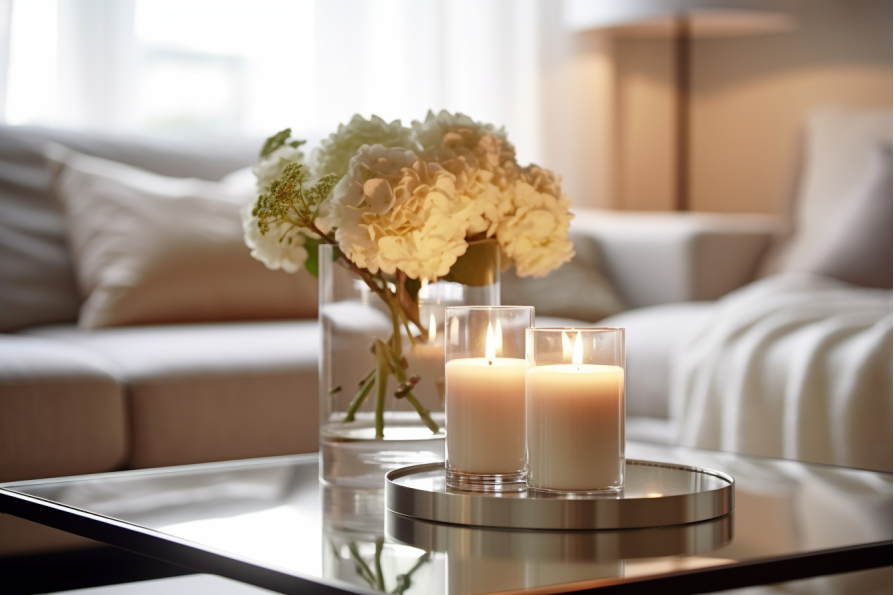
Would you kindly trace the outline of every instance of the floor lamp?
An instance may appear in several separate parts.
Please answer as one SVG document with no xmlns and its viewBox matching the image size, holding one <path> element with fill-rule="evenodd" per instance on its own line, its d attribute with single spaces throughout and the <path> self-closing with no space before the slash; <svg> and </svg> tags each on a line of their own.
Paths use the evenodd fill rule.
<svg viewBox="0 0 894 595">
<path fill-rule="evenodd" d="M 663 37 L 673 39 L 673 58 L 675 74 L 673 86 L 675 147 L 672 152 L 674 161 L 674 204 L 676 211 L 690 210 L 690 169 L 691 161 L 690 128 L 692 109 L 691 86 L 692 43 L 695 38 L 752 35 L 789 31 L 794 28 L 797 0 L 565 0 L 565 23 L 572 31 L 606 30 L 616 35 L 642 37 Z"/>
</svg>

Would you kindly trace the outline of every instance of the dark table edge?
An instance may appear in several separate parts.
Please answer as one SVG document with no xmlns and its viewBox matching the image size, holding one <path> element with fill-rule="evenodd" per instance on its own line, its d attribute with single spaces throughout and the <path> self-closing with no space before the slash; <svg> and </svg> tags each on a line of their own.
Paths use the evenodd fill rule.
<svg viewBox="0 0 894 595">
<path fill-rule="evenodd" d="M 368 595 L 375 592 L 350 585 L 324 583 L 317 579 L 290 573 L 230 554 L 203 547 L 189 541 L 139 526 L 35 497 L 0 488 L 0 513 L 5 513 L 91 539 L 201 573 L 214 574 L 280 593 L 302 593 L 326 595 L 349 593 Z"/>
<path fill-rule="evenodd" d="M 371 594 L 375 592 L 342 583 L 337 585 L 290 573 L 139 526 L 0 487 L 0 513 L 6 513 L 198 572 L 218 575 L 280 593 L 332 594 L 337 593 Z M 892 540 L 736 563 L 720 566 L 680 571 L 656 576 L 581 583 L 579 593 L 640 593 L 645 586 L 667 593 L 684 593 L 693 594 L 879 568 L 892 565 Z M 570 585 L 556 585 L 557 591 L 567 591 Z"/>
</svg>

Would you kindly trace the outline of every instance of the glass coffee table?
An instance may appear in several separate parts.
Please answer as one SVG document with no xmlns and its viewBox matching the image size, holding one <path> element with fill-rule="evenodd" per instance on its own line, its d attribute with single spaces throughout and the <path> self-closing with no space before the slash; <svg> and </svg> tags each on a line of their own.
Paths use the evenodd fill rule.
<svg viewBox="0 0 894 595">
<path fill-rule="evenodd" d="M 626 593 L 649 592 L 699 593 L 891 566 L 892 556 L 892 476 L 888 474 L 701 450 L 629 443 L 627 457 L 715 469 L 735 477 L 735 511 L 725 517 L 687 525 L 609 531 L 537 531 L 477 528 L 414 521 L 385 511 L 383 491 L 321 486 L 316 454 L 8 483 L 0 486 L 1 511 L 199 572 L 214 574 L 282 593 L 360 593 L 451 594 L 530 590 L 537 593 L 572 592 Z"/>
</svg>

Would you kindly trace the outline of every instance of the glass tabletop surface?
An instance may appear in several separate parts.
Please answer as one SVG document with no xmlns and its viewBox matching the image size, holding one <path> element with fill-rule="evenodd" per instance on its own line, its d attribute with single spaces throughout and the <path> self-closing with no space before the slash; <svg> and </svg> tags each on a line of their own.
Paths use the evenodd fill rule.
<svg viewBox="0 0 894 595">
<path fill-rule="evenodd" d="M 724 472 L 735 478 L 735 511 L 730 515 L 702 523 L 641 529 L 588 531 L 532 531 L 458 526 L 419 521 L 385 512 L 383 490 L 364 490 L 323 486 L 318 479 L 317 455 L 313 454 L 4 484 L 4 489 L 135 525 L 240 559 L 357 591 L 387 591 L 393 593 L 484 593 L 574 583 L 590 587 L 678 572 L 726 566 L 744 562 L 795 557 L 802 554 L 892 540 L 892 478 L 889 474 L 691 449 L 629 443 L 628 458 L 696 466 Z"/>
</svg>

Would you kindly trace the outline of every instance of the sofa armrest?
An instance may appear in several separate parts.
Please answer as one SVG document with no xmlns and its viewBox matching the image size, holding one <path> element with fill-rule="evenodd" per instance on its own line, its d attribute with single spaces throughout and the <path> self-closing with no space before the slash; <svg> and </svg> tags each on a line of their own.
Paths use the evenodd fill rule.
<svg viewBox="0 0 894 595">
<path fill-rule="evenodd" d="M 755 214 L 680 213 L 673 212 L 640 213 L 583 209 L 577 210 L 571 229 L 595 238 L 600 246 L 606 271 L 630 307 L 640 307 L 665 303 L 715 299 L 753 280 L 760 261 L 780 227 L 780 221 L 776 216 Z"/>
</svg>

